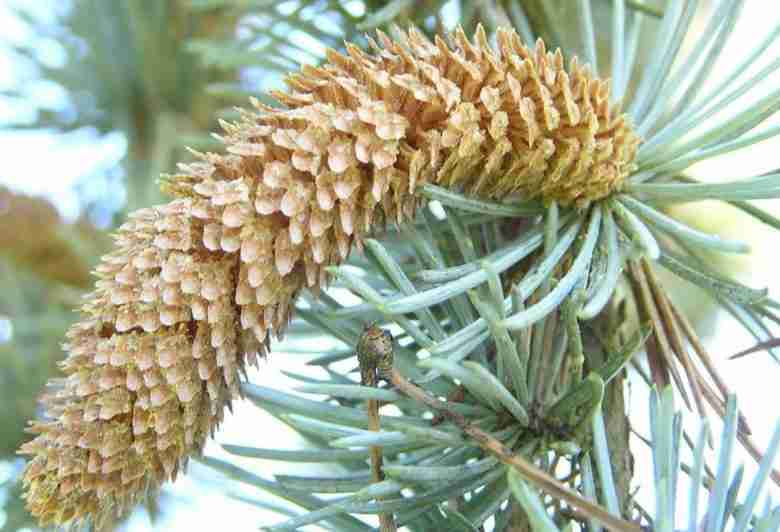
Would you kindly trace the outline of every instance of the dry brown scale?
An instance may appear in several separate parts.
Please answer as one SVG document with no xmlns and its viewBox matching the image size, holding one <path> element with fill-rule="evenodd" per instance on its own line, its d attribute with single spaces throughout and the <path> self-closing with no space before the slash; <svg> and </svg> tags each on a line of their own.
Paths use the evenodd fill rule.
<svg viewBox="0 0 780 532">
<path fill-rule="evenodd" d="M 594 77 L 574 59 L 566 72 L 560 51 L 549 54 L 540 40 L 532 51 L 511 30 L 498 33 L 499 53 L 492 52 L 481 28 L 472 43 L 458 30 L 450 47 L 441 38 L 432 43 L 414 30 L 395 43 L 382 33 L 371 44 L 373 55 L 347 44 L 347 56 L 330 51 L 325 66 L 304 68 L 287 79 L 291 91 L 274 95 L 287 109 L 276 109 L 258 104 L 236 124 L 224 124 L 226 154 L 197 154 L 200 161 L 180 166 L 181 174 L 165 178 L 164 189 L 176 199 L 165 205 L 135 212 L 118 232 L 116 251 L 104 257 L 97 271 L 98 283 L 83 309 L 83 319 L 69 331 L 63 378 L 45 400 L 50 420 L 31 425 L 38 436 L 20 451 L 33 456 L 25 474 L 28 506 L 42 523 L 62 523 L 90 516 L 99 521 L 111 511 L 122 512 L 146 491 L 174 476 L 222 420 L 224 407 L 238 394 L 238 372 L 267 349 L 269 334 L 280 335 L 288 324 L 296 294 L 305 286 L 316 289 L 326 282 L 325 267 L 342 261 L 376 223 L 386 220 L 400 222 L 413 217 L 418 201 L 415 191 L 421 183 L 433 183 L 483 198 L 534 197 L 582 207 L 615 191 L 629 172 L 639 140 L 623 116 L 610 109 L 607 83 Z"/>
</svg>

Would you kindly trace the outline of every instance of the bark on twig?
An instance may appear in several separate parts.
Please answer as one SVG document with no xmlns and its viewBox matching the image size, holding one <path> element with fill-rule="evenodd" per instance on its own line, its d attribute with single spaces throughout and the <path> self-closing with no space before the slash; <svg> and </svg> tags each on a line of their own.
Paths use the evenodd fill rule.
<svg viewBox="0 0 780 532">
<path fill-rule="evenodd" d="M 360 367 L 361 385 L 376 387 L 378 382 L 378 371 L 380 367 L 385 368 L 388 360 L 392 362 L 392 337 L 380 328 L 374 325 L 368 325 L 362 334 L 357 346 L 357 353 Z M 370 446 L 370 456 L 372 479 L 375 484 L 384 480 L 383 468 L 383 452 L 381 446 Z M 368 430 L 380 432 L 379 404 L 377 400 L 371 398 L 368 402 Z M 380 532 L 396 532 L 397 528 L 392 513 L 379 513 Z"/>
</svg>

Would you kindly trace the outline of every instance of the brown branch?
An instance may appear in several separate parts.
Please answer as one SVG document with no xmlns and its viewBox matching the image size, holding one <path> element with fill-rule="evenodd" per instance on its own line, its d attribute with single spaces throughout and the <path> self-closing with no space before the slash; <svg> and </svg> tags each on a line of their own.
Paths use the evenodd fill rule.
<svg viewBox="0 0 780 532">
<path fill-rule="evenodd" d="M 678 323 L 682 326 L 683 330 L 691 345 L 694 349 L 721 393 L 726 397 L 732 393 L 718 372 L 712 360 L 692 325 L 684 314 L 678 310 L 675 306 L 672 306 L 672 310 Z"/>
<path fill-rule="evenodd" d="M 376 387 L 378 382 L 377 372 L 379 367 L 386 367 L 387 361 L 391 359 L 393 346 L 391 336 L 376 325 L 371 324 L 365 328 L 357 345 L 357 351 L 361 376 L 361 385 Z M 383 451 L 381 446 L 370 446 L 370 460 L 373 483 L 384 481 L 383 466 Z M 376 399 L 370 399 L 367 406 L 368 426 L 369 431 L 380 431 L 379 403 Z M 380 532 L 396 532 L 397 528 L 392 512 L 379 513 Z"/>
<path fill-rule="evenodd" d="M 672 310 L 673 305 L 661 285 L 648 261 L 643 261 L 643 267 L 656 301 L 657 307 L 665 325 L 668 336 L 674 351 L 681 362 L 687 376 L 689 385 L 693 394 L 697 409 L 703 418 L 708 417 L 703 402 L 702 394 L 697 377 L 698 372 L 688 354 L 679 325 Z"/>
<path fill-rule="evenodd" d="M 679 325 L 718 389 L 723 396 L 719 397 L 715 391 L 711 389 L 709 384 L 697 370 L 693 372 L 694 378 L 691 383 L 692 388 L 698 388 L 701 396 L 722 419 L 725 417 L 726 409 L 725 405 L 726 399 L 732 393 L 717 370 L 714 363 L 695 330 L 685 315 L 660 292 L 656 292 L 656 297 L 664 299 L 668 307 L 663 309 L 663 303 L 650 305 L 656 318 L 660 318 L 659 313 L 660 307 L 665 322 L 673 324 L 676 334 L 681 332 L 675 327 Z M 750 436 L 752 432 L 746 418 L 740 411 L 738 415 L 738 424 L 737 437 L 754 460 L 758 463 L 763 459 L 763 455 Z M 629 263 L 630 277 L 635 287 L 643 292 L 637 296 L 642 299 L 649 298 L 652 304 L 652 296 L 648 281 L 644 274 L 635 263 Z M 770 474 L 773 481 L 780 487 L 780 472 L 774 468 Z M 656 334 L 660 329 L 653 318 Z M 650 357 L 648 357 L 652 371 L 653 367 Z M 665 336 L 666 348 L 670 347 Z M 693 362 L 688 358 L 688 363 Z M 686 362 L 682 360 L 684 367 Z M 679 350 L 678 355 L 683 351 Z M 647 300 L 642 303 L 647 304 Z"/>
<path fill-rule="evenodd" d="M 734 360 L 759 351 L 772 349 L 773 348 L 780 347 L 780 338 L 769 338 L 771 339 L 761 342 L 756 345 L 739 352 L 729 357 L 729 360 Z"/>
<path fill-rule="evenodd" d="M 611 530 L 627 532 L 641 532 L 641 527 L 636 524 L 612 515 L 600 506 L 585 499 L 533 464 L 516 454 L 492 436 L 473 425 L 462 415 L 449 409 L 445 403 L 430 395 L 426 391 L 409 381 L 394 368 L 381 374 L 401 393 L 427 406 L 455 424 L 484 450 L 498 459 L 503 463 L 512 467 L 536 486 L 555 498 L 564 501 L 588 517 L 599 521 Z"/>
<path fill-rule="evenodd" d="M 381 446 L 370 446 L 370 457 L 372 476 L 372 480 L 376 483 L 384 480 L 383 468 L 383 452 Z M 380 431 L 379 405 L 377 400 L 372 399 L 368 401 L 368 429 L 372 431 Z M 394 517 L 392 513 L 379 513 L 380 529 L 381 532 L 396 532 L 397 528 L 395 522 Z"/>
<path fill-rule="evenodd" d="M 689 409 L 691 406 L 680 375 L 674 363 L 672 350 L 660 315 L 652 293 L 651 287 L 640 263 L 635 261 L 628 261 L 629 278 L 632 282 L 635 295 L 639 301 L 638 308 L 644 319 L 653 322 L 653 333 L 646 345 L 648 360 L 653 376 L 653 380 L 658 388 L 662 389 L 669 384 L 669 373 L 673 377 L 675 384 Z"/>
<path fill-rule="evenodd" d="M 373 482 L 380 482 L 385 479 L 382 469 L 383 461 L 382 446 L 370 446 L 372 477 Z M 381 428 L 380 423 L 378 401 L 374 399 L 368 400 L 368 430 L 379 432 Z"/>
</svg>

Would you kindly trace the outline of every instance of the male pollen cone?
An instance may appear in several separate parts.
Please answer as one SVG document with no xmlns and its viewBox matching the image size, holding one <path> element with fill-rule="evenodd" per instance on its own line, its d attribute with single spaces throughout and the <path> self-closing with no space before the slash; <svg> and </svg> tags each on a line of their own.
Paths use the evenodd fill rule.
<svg viewBox="0 0 780 532">
<path fill-rule="evenodd" d="M 44 399 L 49 419 L 31 423 L 36 437 L 19 451 L 33 456 L 25 473 L 27 506 L 45 525 L 93 517 L 98 523 L 112 512 L 122 512 L 149 489 L 176 475 L 221 421 L 224 408 L 238 393 L 238 371 L 266 350 L 269 333 L 280 335 L 289 321 L 296 294 L 305 286 L 316 289 L 326 281 L 325 267 L 341 262 L 376 222 L 401 221 L 413 217 L 418 200 L 414 190 L 426 181 L 483 198 L 534 197 L 582 207 L 613 192 L 630 171 L 639 140 L 623 116 L 610 109 L 607 83 L 595 78 L 574 59 L 566 72 L 561 52 L 547 53 L 541 40 L 531 51 L 512 30 L 498 32 L 499 53 L 492 51 L 481 27 L 472 44 L 460 29 L 454 33 L 451 46 L 437 38 L 434 44 L 413 29 L 397 43 L 378 32 L 378 42 L 370 40 L 373 56 L 348 43 L 346 56 L 331 50 L 322 67 L 306 67 L 288 78 L 289 92 L 273 95 L 287 108 L 277 109 L 258 104 L 236 124 L 224 124 L 226 154 L 196 154 L 200 161 L 180 166 L 181 174 L 166 177 L 163 188 L 176 199 L 167 204 L 135 212 L 118 231 L 116 251 L 104 257 L 97 270 L 98 280 L 83 309 L 83 318 L 68 332 L 64 376 Z"/>
</svg>

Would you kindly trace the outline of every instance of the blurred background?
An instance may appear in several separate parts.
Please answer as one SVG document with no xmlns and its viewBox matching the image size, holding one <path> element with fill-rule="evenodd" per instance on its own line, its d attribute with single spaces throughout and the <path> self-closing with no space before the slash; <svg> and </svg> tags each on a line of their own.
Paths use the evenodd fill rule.
<svg viewBox="0 0 780 532">
<path fill-rule="evenodd" d="M 315 63 L 324 56 L 323 44 L 335 46 L 354 37 L 355 21 L 371 15 L 383 2 L 283 2 L 199 0 L 35 0 L 0 0 L 0 531 L 36 530 L 23 508 L 16 482 L 24 462 L 13 454 L 24 437 L 25 422 L 36 414 L 35 398 L 56 368 L 65 329 L 74 319 L 81 296 L 93 285 L 89 271 L 112 244 L 108 232 L 122 222 L 127 211 L 161 202 L 155 181 L 161 172 L 174 171 L 176 161 L 188 159 L 185 145 L 201 150 L 218 149 L 209 132 L 217 129 L 217 119 L 234 117 L 234 106 L 281 84 L 281 76 L 301 62 Z M 256 530 L 271 514 L 241 500 L 249 494 L 227 486 L 210 471 L 193 463 L 188 474 L 117 526 L 121 530 L 187 530 L 229 526 L 231 530 Z M 754 342 L 731 318 L 710 312 L 691 287 L 680 285 L 680 299 L 697 312 L 699 324 L 752 423 L 756 442 L 766 444 L 776 415 L 777 396 L 766 353 L 727 362 L 725 358 Z M 750 285 L 780 291 L 775 268 L 780 237 L 747 217 L 715 205 L 698 204 L 678 213 L 690 222 L 751 241 L 754 251 L 748 258 L 720 264 Z M 247 404 L 239 403 L 216 438 L 217 442 L 253 445 L 262 437 L 265 447 L 293 448 L 299 441 L 276 422 L 269 433 L 269 417 Z M 727 179 L 777 169 L 780 144 L 770 141 L 743 153 L 700 164 L 692 173 L 703 180 Z M 774 2 L 746 2 L 732 40 L 714 71 L 714 77 L 739 61 L 743 45 L 770 31 L 780 18 L 780 5 Z M 286 382 L 276 363 L 286 355 L 278 352 L 250 377 L 255 381 L 279 386 Z M 637 431 L 648 432 L 640 423 L 646 409 L 646 386 L 632 385 L 632 402 L 639 410 Z M 471 2 L 441 2 L 445 21 L 456 22 Z M 285 357 L 285 370 L 306 372 L 298 358 Z M 271 464 L 256 461 L 241 464 L 267 475 Z M 221 455 L 220 446 L 210 442 L 206 454 Z M 642 448 L 637 450 L 638 475 L 642 476 Z M 777 214 L 779 207 L 763 201 L 763 207 Z M 744 458 L 748 472 L 754 463 Z"/>
</svg>

